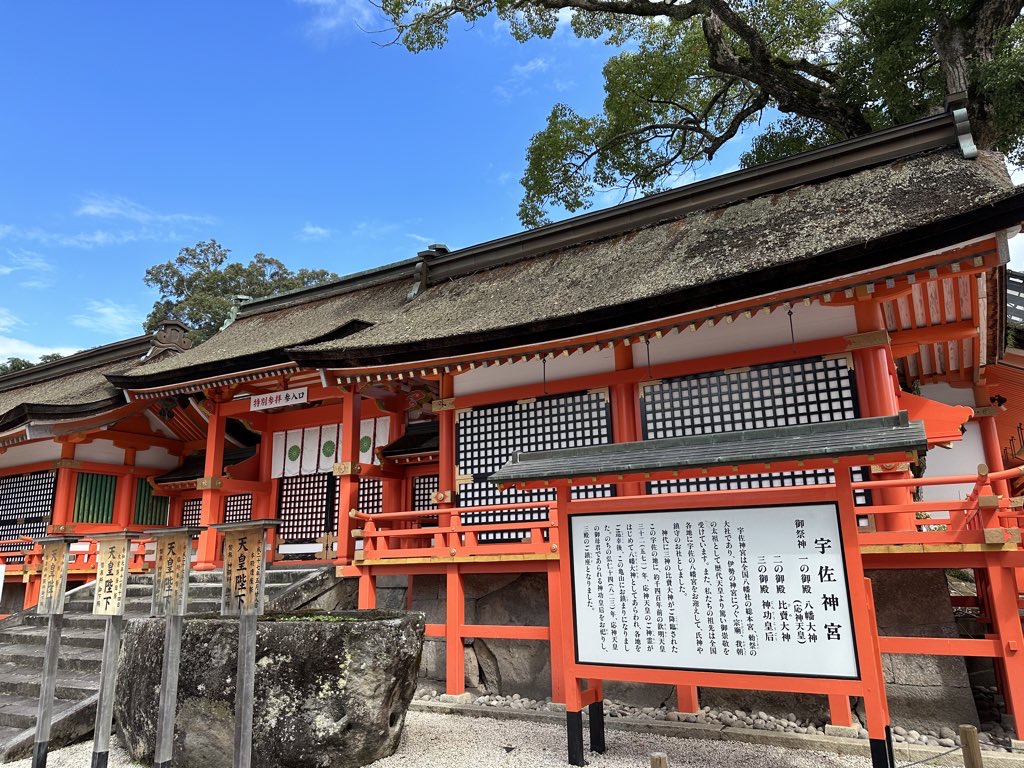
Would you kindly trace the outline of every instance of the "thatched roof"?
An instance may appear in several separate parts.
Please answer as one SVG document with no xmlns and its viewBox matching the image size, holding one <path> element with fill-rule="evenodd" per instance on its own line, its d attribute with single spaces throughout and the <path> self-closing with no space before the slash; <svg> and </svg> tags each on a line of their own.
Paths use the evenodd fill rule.
<svg viewBox="0 0 1024 768">
<path fill-rule="evenodd" d="M 148 364 L 111 379 L 127 388 L 164 385 L 293 361 L 316 367 L 342 367 L 427 359 L 563 337 L 703 308 L 888 264 L 1005 228 L 1024 219 L 1024 192 L 1015 192 L 1000 156 L 984 152 L 977 160 L 965 160 L 956 149 L 946 149 L 914 155 L 858 171 L 706 209 L 689 211 L 679 217 L 631 229 L 627 224 L 605 237 L 473 272 L 468 262 L 463 274 L 428 286 L 412 299 L 408 295 L 415 282 L 415 262 L 403 262 L 311 292 L 250 305 L 230 327 L 198 347 L 177 356 Z"/>
<path fill-rule="evenodd" d="M 75 354 L 50 363 L 42 364 L 22 371 L 0 376 L 0 431 L 12 429 L 34 419 L 64 419 L 70 417 L 86 417 L 104 412 L 125 402 L 123 392 L 108 381 L 107 375 L 123 374 L 139 363 L 143 355 L 150 351 L 152 336 L 144 335 Z"/>
</svg>

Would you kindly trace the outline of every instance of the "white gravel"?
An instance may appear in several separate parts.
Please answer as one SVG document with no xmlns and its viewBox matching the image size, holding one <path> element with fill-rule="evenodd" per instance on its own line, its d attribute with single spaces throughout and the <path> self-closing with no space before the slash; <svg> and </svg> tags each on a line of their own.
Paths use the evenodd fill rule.
<svg viewBox="0 0 1024 768">
<path fill-rule="evenodd" d="M 396 754 L 372 764 L 377 768 L 481 768 L 567 768 L 564 727 L 519 721 L 473 718 L 422 712 L 409 712 L 401 744 Z M 663 752 L 668 755 L 671 768 L 705 768 L 718 765 L 734 768 L 870 768 L 870 761 L 864 758 L 733 742 L 678 739 L 654 735 L 607 730 L 607 752 L 603 755 L 587 753 L 586 759 L 593 768 L 648 768 L 651 752 Z M 47 768 L 86 768 L 91 762 L 92 742 L 50 752 Z M 130 761 L 124 751 L 113 744 L 109 764 L 112 768 L 144 766 Z M 30 759 L 9 764 L 10 768 L 30 768 Z"/>
</svg>

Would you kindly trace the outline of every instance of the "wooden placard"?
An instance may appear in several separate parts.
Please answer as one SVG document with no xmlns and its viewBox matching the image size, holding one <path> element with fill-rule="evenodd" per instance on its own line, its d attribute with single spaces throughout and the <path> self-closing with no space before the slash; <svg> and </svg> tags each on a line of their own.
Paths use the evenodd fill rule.
<svg viewBox="0 0 1024 768">
<path fill-rule="evenodd" d="M 130 538 L 122 536 L 97 538 L 97 575 L 95 585 L 93 611 L 93 615 L 116 616 L 123 616 L 128 572 L 127 562 L 129 554 Z"/>
<path fill-rule="evenodd" d="M 221 615 L 228 616 L 259 615 L 264 609 L 264 567 L 267 529 L 277 525 L 279 521 L 256 521 L 251 523 L 212 526 L 223 533 L 223 558 L 224 562 Z"/>
<path fill-rule="evenodd" d="M 48 540 L 41 540 L 42 554 L 40 570 L 41 576 L 37 613 L 43 615 L 63 614 L 67 569 L 67 558 L 70 539 Z"/>
<path fill-rule="evenodd" d="M 187 585 L 192 553 L 191 541 L 192 531 L 188 529 L 181 529 L 155 536 L 157 545 L 151 612 L 153 616 L 181 616 L 187 612 Z"/>
</svg>

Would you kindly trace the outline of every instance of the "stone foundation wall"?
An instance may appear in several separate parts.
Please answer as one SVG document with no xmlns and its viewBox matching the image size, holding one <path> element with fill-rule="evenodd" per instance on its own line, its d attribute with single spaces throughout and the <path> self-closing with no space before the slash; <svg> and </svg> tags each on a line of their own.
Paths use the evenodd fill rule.
<svg viewBox="0 0 1024 768">
<path fill-rule="evenodd" d="M 910 727 L 924 727 L 979 722 L 965 665 L 962 657 L 883 655 L 883 665 L 893 723 Z M 944 572 L 933 570 L 871 571 L 880 631 L 882 635 L 958 637 Z M 466 686 L 472 692 L 506 695 L 516 694 L 541 700 L 551 694 L 548 643 L 539 641 L 517 641 L 475 638 L 466 640 Z M 466 623 L 548 625 L 546 578 L 543 574 L 504 574 L 465 576 Z M 828 718 L 827 698 L 820 696 L 714 689 L 701 689 L 701 704 L 719 708 L 789 713 L 812 719 Z M 444 623 L 446 606 L 445 581 L 443 576 L 414 576 L 411 609 L 425 613 L 427 623 Z M 675 688 L 666 686 L 611 683 L 606 686 L 606 696 L 643 707 L 675 706 Z M 445 665 L 445 640 L 427 637 L 424 642 L 420 678 L 436 682 L 438 691 L 444 691 Z M 405 577 L 378 578 L 378 606 L 382 609 L 405 609 L 408 599 Z M 851 701 L 853 707 L 863 713 L 862 705 Z"/>
</svg>

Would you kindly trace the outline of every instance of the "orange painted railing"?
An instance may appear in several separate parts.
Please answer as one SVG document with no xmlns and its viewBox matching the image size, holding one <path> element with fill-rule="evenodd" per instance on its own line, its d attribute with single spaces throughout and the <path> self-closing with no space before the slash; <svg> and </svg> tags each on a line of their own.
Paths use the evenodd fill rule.
<svg viewBox="0 0 1024 768">
<path fill-rule="evenodd" d="M 449 510 L 370 514 L 353 511 L 349 516 L 363 524 L 363 528 L 353 530 L 353 536 L 363 542 L 362 560 L 374 562 L 413 558 L 431 558 L 448 561 L 452 558 L 512 555 L 539 555 L 557 552 L 558 542 L 557 529 L 550 520 L 556 502 L 541 502 L 456 508 Z M 476 515 L 487 514 L 535 516 L 537 512 L 547 512 L 547 520 L 509 520 L 498 523 L 471 523 L 466 520 Z M 506 540 L 481 541 L 481 534 L 514 534 Z"/>
</svg>

